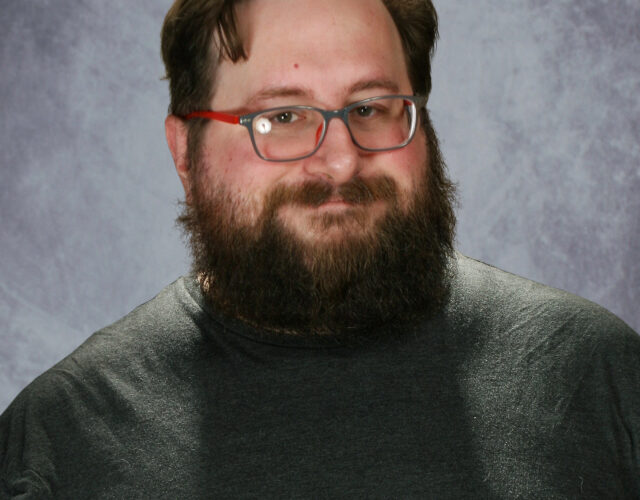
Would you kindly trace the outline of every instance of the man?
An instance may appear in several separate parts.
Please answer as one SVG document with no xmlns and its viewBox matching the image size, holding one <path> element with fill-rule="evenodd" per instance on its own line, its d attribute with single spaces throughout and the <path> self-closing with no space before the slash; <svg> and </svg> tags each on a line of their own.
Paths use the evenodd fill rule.
<svg viewBox="0 0 640 500">
<path fill-rule="evenodd" d="M 0 495 L 4 498 L 325 498 L 394 497 L 429 498 L 639 498 L 640 489 L 640 339 L 622 321 L 583 299 L 524 280 L 464 257 L 453 250 L 452 192 L 425 105 L 431 87 L 429 61 L 437 34 L 436 13 L 429 0 L 257 0 L 233 1 L 177 0 L 164 22 L 162 46 L 172 97 L 166 135 L 187 199 L 180 221 L 190 238 L 194 271 L 116 323 L 93 335 L 85 344 L 29 386 L 0 418 Z"/>
</svg>

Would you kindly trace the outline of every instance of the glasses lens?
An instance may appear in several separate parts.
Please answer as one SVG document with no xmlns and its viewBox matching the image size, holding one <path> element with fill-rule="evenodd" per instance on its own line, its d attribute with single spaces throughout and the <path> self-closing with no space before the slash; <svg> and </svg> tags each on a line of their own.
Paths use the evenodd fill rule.
<svg viewBox="0 0 640 500">
<path fill-rule="evenodd" d="M 305 156 L 314 151 L 323 132 L 324 122 L 322 114 L 315 110 L 303 107 L 293 107 L 268 110 L 254 117 L 253 122 L 253 133 L 256 146 L 261 155 L 266 159 L 280 161 L 295 159 Z"/>
<path fill-rule="evenodd" d="M 392 149 L 406 145 L 411 138 L 415 130 L 416 118 L 416 108 L 414 102 L 402 97 L 382 97 L 355 104 L 349 112 L 348 117 L 349 126 L 354 140 L 361 148 L 374 151 Z"/>
</svg>

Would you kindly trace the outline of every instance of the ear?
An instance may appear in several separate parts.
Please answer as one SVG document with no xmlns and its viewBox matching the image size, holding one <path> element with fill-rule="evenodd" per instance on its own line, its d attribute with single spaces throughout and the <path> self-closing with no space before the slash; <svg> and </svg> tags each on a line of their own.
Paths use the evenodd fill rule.
<svg viewBox="0 0 640 500">
<path fill-rule="evenodd" d="M 190 176 L 189 167 L 189 161 L 187 149 L 188 141 L 188 130 L 184 121 L 175 115 L 168 115 L 165 121 L 165 130 L 167 142 L 172 155 L 177 173 L 182 183 L 185 193 L 185 198 L 188 205 L 191 200 Z"/>
</svg>

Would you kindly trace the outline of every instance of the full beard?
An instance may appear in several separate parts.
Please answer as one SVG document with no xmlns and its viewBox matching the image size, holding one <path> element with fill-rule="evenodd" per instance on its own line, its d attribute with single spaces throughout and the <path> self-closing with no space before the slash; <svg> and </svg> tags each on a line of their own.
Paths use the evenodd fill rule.
<svg viewBox="0 0 640 500">
<path fill-rule="evenodd" d="M 240 319 L 260 329 L 301 336 L 322 336 L 342 340 L 370 337 L 392 322 L 410 322 L 436 313 L 445 303 L 448 293 L 449 260 L 453 251 L 455 220 L 452 208 L 455 188 L 447 179 L 434 131 L 428 122 L 426 128 L 429 151 L 429 164 L 424 167 L 423 181 L 406 207 L 400 207 L 396 183 L 390 177 L 382 176 L 370 179 L 356 178 L 337 188 L 321 182 L 311 182 L 294 186 L 278 186 L 268 195 L 258 220 L 251 225 L 240 223 L 234 215 L 246 210 L 221 186 L 208 189 L 202 181 L 193 183 L 190 203 L 186 204 L 178 220 L 188 238 L 193 258 L 193 271 L 198 275 L 205 299 L 214 309 L 230 317 Z M 304 241 L 285 225 L 278 216 L 278 209 L 285 206 L 317 207 L 336 195 L 353 206 L 343 211 L 321 215 L 314 219 L 314 230 L 342 228 L 341 237 L 319 244 Z M 374 202 L 385 202 L 385 213 L 373 222 L 368 220 L 367 207 Z"/>
</svg>

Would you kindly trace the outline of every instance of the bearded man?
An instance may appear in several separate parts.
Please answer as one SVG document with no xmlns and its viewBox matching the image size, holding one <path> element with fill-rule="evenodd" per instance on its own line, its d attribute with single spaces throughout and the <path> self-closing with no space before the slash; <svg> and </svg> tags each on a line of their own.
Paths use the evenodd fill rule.
<svg viewBox="0 0 640 500">
<path fill-rule="evenodd" d="M 187 197 L 179 221 L 190 241 L 194 270 L 118 322 L 94 334 L 83 346 L 31 384 L 0 418 L 1 498 L 319 498 L 401 497 L 420 498 L 638 498 L 640 486 L 640 338 L 620 320 L 586 300 L 522 279 L 460 255 L 454 249 L 454 188 L 448 179 L 426 105 L 431 88 L 430 61 L 437 35 L 437 15 L 430 0 L 177 0 L 167 15 L 162 33 L 162 50 L 171 92 L 170 114 L 166 120 L 167 141 Z"/>
</svg>

